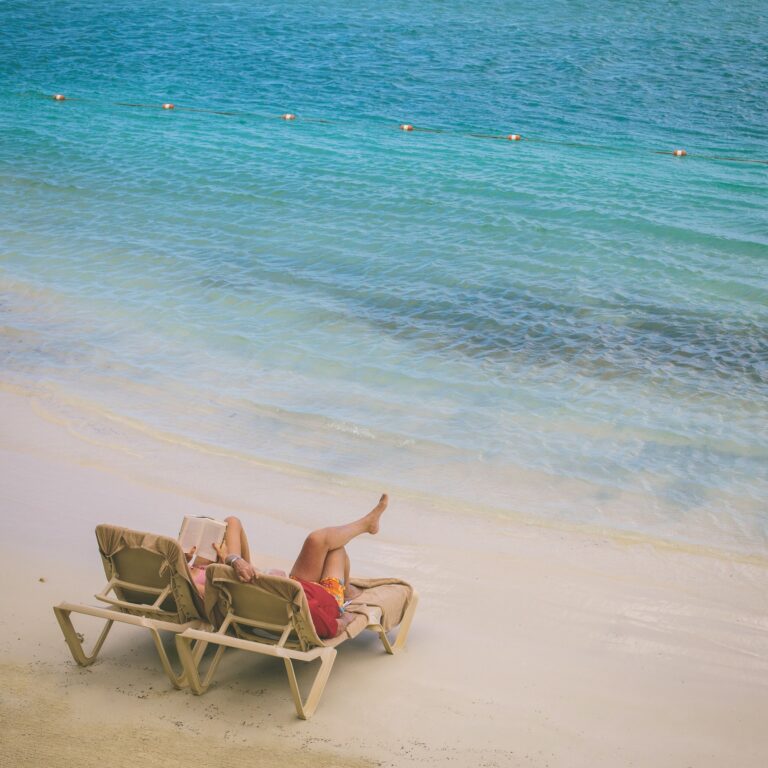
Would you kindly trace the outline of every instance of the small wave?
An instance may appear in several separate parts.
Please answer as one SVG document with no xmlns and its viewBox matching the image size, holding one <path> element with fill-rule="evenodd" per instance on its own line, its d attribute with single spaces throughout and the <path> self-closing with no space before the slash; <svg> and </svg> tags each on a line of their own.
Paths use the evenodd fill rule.
<svg viewBox="0 0 768 768">
<path fill-rule="evenodd" d="M 375 434 L 370 430 L 358 425 L 332 421 L 328 423 L 330 429 L 357 437 L 363 437 L 370 440 L 376 440 L 377 438 Z"/>
</svg>

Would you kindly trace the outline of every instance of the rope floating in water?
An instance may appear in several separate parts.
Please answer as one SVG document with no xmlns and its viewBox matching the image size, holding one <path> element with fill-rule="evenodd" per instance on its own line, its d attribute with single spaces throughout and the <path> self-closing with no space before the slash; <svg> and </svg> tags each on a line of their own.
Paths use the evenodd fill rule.
<svg viewBox="0 0 768 768">
<path fill-rule="evenodd" d="M 524 138 L 519 133 L 501 134 L 488 134 L 446 129 L 418 127 L 410 123 L 402 123 L 397 127 L 404 132 L 412 132 L 453 135 L 482 139 L 504 140 L 514 142 L 523 141 L 544 143 L 564 146 L 608 150 L 617 150 L 617 148 L 605 145 L 581 143 L 538 138 Z M 159 104 L 149 104 L 113 102 L 114 106 L 181 111 L 239 117 L 278 118 L 285 121 L 294 121 L 299 119 L 295 113 L 287 112 L 279 115 L 239 111 L 226 111 L 217 109 L 179 106 L 169 102 Z M 768 161 L 763 159 L 690 153 L 680 147 L 673 150 L 644 150 L 652 153 L 677 157 L 690 157 L 705 160 L 768 165 Z M 300 121 L 325 124 L 336 124 L 344 121 L 320 118 L 303 117 Z M 60 102 L 73 100 L 72 98 L 59 93 L 45 97 Z M 76 98 L 77 101 L 88 101 L 88 99 Z"/>
</svg>

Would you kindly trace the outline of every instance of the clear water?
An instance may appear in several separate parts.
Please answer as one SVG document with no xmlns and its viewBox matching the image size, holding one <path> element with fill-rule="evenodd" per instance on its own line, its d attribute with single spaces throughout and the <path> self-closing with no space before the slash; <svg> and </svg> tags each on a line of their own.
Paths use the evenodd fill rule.
<svg viewBox="0 0 768 768">
<path fill-rule="evenodd" d="M 764 3 L 554 2 L 305 3 L 199 2 L 6 2 L 0 5 L 0 265 L 3 378 L 65 390 L 159 430 L 244 453 L 388 483 L 535 516 L 762 550 L 768 541 L 768 166 L 757 162 L 713 161 L 697 154 L 768 161 L 768 14 Z M 530 140 L 513 143 L 468 136 L 512 132 Z M 178 104 L 174 112 L 118 104 Z M 401 122 L 446 132 L 399 132 Z M 229 111 L 237 116 L 181 110 L 181 106 Z M 290 124 L 274 117 L 289 110 L 300 117 Z M 56 91 L 72 98 L 60 104 L 44 97 Z M 686 159 L 655 153 L 686 148 Z"/>
</svg>

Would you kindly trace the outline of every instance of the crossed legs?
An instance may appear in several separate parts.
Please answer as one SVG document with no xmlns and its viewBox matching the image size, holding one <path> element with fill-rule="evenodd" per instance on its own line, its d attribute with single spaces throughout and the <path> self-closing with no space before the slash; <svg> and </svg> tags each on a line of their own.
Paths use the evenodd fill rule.
<svg viewBox="0 0 768 768">
<path fill-rule="evenodd" d="M 369 513 L 357 520 L 344 525 L 324 528 L 314 531 L 307 536 L 297 559 L 290 573 L 291 577 L 307 581 L 319 582 L 323 579 L 333 577 L 338 578 L 344 584 L 347 597 L 354 597 L 348 585 L 350 562 L 345 546 L 354 538 L 364 533 L 376 534 L 379 529 L 379 520 L 388 503 L 387 495 L 383 494 L 378 503 Z"/>
<path fill-rule="evenodd" d="M 326 578 L 334 577 L 340 580 L 344 586 L 346 599 L 351 599 L 359 595 L 359 590 L 349 585 L 350 560 L 344 546 L 354 538 L 364 533 L 376 534 L 379 529 L 379 521 L 388 504 L 388 497 L 383 493 L 378 503 L 367 515 L 345 525 L 329 527 L 316 530 L 308 535 L 290 573 L 291 577 L 306 581 L 319 582 Z M 239 555 L 244 559 L 236 562 L 234 566 L 240 580 L 247 582 L 254 578 L 254 569 L 250 562 L 250 553 L 248 541 L 240 520 L 235 517 L 226 517 L 227 527 L 223 546 L 216 549 L 222 561 L 226 555 Z"/>
</svg>

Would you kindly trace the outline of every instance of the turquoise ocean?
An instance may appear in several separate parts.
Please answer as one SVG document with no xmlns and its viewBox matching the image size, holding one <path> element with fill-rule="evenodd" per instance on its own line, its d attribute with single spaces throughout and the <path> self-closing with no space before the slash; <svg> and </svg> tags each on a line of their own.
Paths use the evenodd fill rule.
<svg viewBox="0 0 768 768">
<path fill-rule="evenodd" d="M 0 6 L 0 373 L 5 382 L 69 395 L 159 432 L 233 452 L 445 497 L 503 516 L 520 512 L 547 522 L 590 525 L 749 552 L 768 551 L 768 6 L 763 2 L 504 2 L 498 1 L 334 2 L 5 0 Z"/>
</svg>

